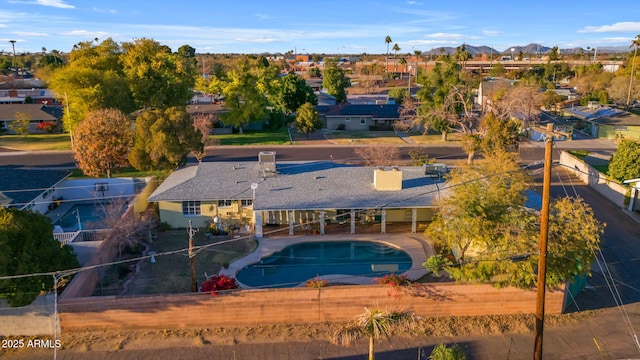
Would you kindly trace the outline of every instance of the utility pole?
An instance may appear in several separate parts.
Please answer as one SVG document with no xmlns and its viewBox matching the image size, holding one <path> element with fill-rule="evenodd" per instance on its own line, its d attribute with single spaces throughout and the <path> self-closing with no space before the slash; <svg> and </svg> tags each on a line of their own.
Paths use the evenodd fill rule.
<svg viewBox="0 0 640 360">
<path fill-rule="evenodd" d="M 545 150 L 544 169 L 543 184 L 542 205 L 540 225 L 540 250 L 538 267 L 537 290 L 535 333 L 534 360 L 542 360 L 543 337 L 545 301 L 546 281 L 547 253 L 548 227 L 550 203 L 550 188 L 552 160 L 553 137 L 550 133 L 545 140 Z"/>
<path fill-rule="evenodd" d="M 191 292 L 198 292 L 196 279 L 195 274 L 195 255 L 193 252 L 193 237 L 198 230 L 197 229 L 193 229 L 191 220 L 189 220 L 189 227 L 188 231 L 189 237 L 189 249 L 188 251 L 190 263 L 191 279 Z"/>
<path fill-rule="evenodd" d="M 9 41 L 12 45 L 13 52 L 12 65 L 12 66 L 16 72 L 17 75 L 16 60 L 15 46 L 16 40 L 9 40 Z"/>
</svg>

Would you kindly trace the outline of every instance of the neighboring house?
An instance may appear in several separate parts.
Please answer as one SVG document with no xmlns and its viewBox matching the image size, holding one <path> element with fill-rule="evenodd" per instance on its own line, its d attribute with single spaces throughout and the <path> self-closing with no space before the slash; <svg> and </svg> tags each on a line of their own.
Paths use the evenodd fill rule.
<svg viewBox="0 0 640 360">
<path fill-rule="evenodd" d="M 318 93 L 322 90 L 322 79 L 320 78 L 312 78 L 308 79 L 305 79 L 306 84 L 317 94 Z"/>
<path fill-rule="evenodd" d="M 631 190 L 629 197 L 629 201 L 628 210 L 632 211 L 636 210 L 640 210 L 640 203 L 638 200 L 640 192 L 640 177 L 635 179 L 625 180 L 624 183 L 629 185 Z"/>
<path fill-rule="evenodd" d="M 330 130 L 344 130 L 367 131 L 373 129 L 391 129 L 394 123 L 400 119 L 399 112 L 399 104 L 346 104 L 336 105 L 318 109 L 320 117 L 325 125 L 325 129 Z"/>
<path fill-rule="evenodd" d="M 385 233 L 387 222 L 411 224 L 412 232 L 417 232 L 418 224 L 423 225 L 431 221 L 435 211 L 434 201 L 440 196 L 439 184 L 442 180 L 427 173 L 424 167 L 415 166 L 386 168 L 348 165 L 325 162 L 275 162 L 276 152 L 261 152 L 257 162 L 230 163 L 226 162 L 205 162 L 175 171 L 149 196 L 148 201 L 159 203 L 160 220 L 178 228 L 187 227 L 190 220 L 197 227 L 207 226 L 216 217 L 223 224 L 235 223 L 238 228 L 253 229 L 257 237 L 263 236 L 265 226 L 289 226 L 290 236 L 305 223 L 317 223 L 321 234 L 325 233 L 325 223 L 340 223 L 350 227 L 352 233 L 356 233 L 356 224 L 375 223 L 381 225 L 380 232 Z"/>
<path fill-rule="evenodd" d="M 480 84 L 478 90 L 477 96 L 475 100 L 476 104 L 481 106 L 482 113 L 485 113 L 493 110 L 492 105 L 492 100 L 495 94 L 499 91 L 503 89 L 511 88 L 518 80 L 514 80 L 503 78 L 496 78 L 490 77 L 482 80 Z"/>
<path fill-rule="evenodd" d="M 3 130 L 10 134 L 16 134 L 10 127 L 9 124 L 17 118 L 17 113 L 26 113 L 30 119 L 29 133 L 42 133 L 46 131 L 37 128 L 39 123 L 52 123 L 57 127 L 62 116 L 62 110 L 60 107 L 52 106 L 47 106 L 40 104 L 4 104 L 0 106 L 0 130 Z"/>
<path fill-rule="evenodd" d="M 29 170 L 4 167 L 0 167 L 0 206 L 5 207 L 14 207 L 20 209 L 36 211 L 43 214 L 47 212 L 50 205 L 56 201 L 57 188 L 72 172 L 64 170 Z"/>
<path fill-rule="evenodd" d="M 327 107 L 330 106 L 334 106 L 337 104 L 336 99 L 334 96 L 327 94 L 323 92 L 316 93 L 318 101 L 318 106 L 323 106 Z"/>
<path fill-rule="evenodd" d="M 565 111 L 582 120 L 587 125 L 588 131 L 593 137 L 612 140 L 619 138 L 640 140 L 640 116 L 623 110 L 606 107 L 601 107 L 596 105 L 592 105 L 587 107 L 578 107 L 571 109 L 565 109 Z"/>
</svg>

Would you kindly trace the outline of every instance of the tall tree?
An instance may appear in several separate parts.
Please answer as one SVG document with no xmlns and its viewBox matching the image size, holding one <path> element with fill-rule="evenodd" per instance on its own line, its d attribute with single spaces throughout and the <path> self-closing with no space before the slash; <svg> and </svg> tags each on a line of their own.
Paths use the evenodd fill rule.
<svg viewBox="0 0 640 360">
<path fill-rule="evenodd" d="M 388 67 L 389 49 L 389 45 L 392 41 L 391 37 L 388 34 L 385 38 L 385 43 L 387 48 L 385 62 L 385 74 L 389 73 L 388 72 Z"/>
<path fill-rule="evenodd" d="M 118 110 L 112 109 L 101 109 L 91 113 L 77 127 L 74 135 L 73 152 L 78 165 L 85 175 L 96 177 L 106 176 L 111 179 L 113 170 L 129 165 L 128 157 L 133 141 L 131 123 L 125 114 Z"/>
<path fill-rule="evenodd" d="M 347 97 L 346 88 L 351 87 L 351 82 L 342 69 L 338 67 L 337 63 L 333 58 L 325 63 L 325 69 L 324 67 L 322 86 L 327 89 L 327 93 L 335 97 L 337 104 L 346 101 Z"/>
<path fill-rule="evenodd" d="M 313 89 L 307 85 L 306 81 L 295 73 L 290 73 L 285 76 L 278 79 L 272 87 L 268 99 L 274 109 L 281 111 L 287 116 L 297 111 L 299 107 L 306 103 L 309 103 L 313 105 L 317 104 L 317 97 L 313 91 Z"/>
<path fill-rule="evenodd" d="M 539 248 L 539 233 L 538 214 L 524 206 L 526 200 L 525 191 L 531 183 L 510 155 L 504 152 L 486 153 L 486 159 L 476 166 L 463 166 L 452 171 L 448 178 L 447 194 L 439 202 L 441 210 L 425 233 L 445 252 L 454 251 L 458 263 L 445 268 L 456 281 L 477 282 L 493 282 L 497 287 L 510 285 L 524 288 L 535 287 Z M 574 276 L 588 274 L 590 265 L 594 258 L 591 248 L 598 246 L 603 227 L 595 218 L 590 208 L 580 199 L 563 198 L 553 202 L 550 213 L 547 286 L 552 287 L 566 281 L 572 280 Z"/>
<path fill-rule="evenodd" d="M 76 126 L 92 111 L 96 109 L 111 108 L 120 110 L 125 113 L 129 113 L 135 109 L 134 99 L 129 89 L 128 81 L 125 77 L 120 59 L 122 48 L 111 39 L 107 39 L 97 46 L 91 42 L 83 42 L 74 47 L 69 56 L 69 64 L 54 71 L 49 79 L 49 86 L 64 105 L 63 129 L 72 134 Z"/>
<path fill-rule="evenodd" d="M 40 213 L 12 208 L 0 208 L 0 276 L 22 275 L 60 271 L 79 267 L 74 250 L 68 245 L 61 246 L 59 242 L 53 238 L 53 227 L 49 219 Z M 54 283 L 52 275 L 45 276 L 31 276 L 22 278 L 6 279 L 0 279 L 0 297 L 6 298 L 10 306 L 24 306 L 29 304 L 43 291 L 53 290 Z"/>
<path fill-rule="evenodd" d="M 398 53 L 401 49 L 397 43 L 395 43 L 392 49 L 394 51 L 396 60 L 395 58 L 394 61 L 395 65 L 394 72 L 398 73 L 397 72 L 398 70 L 397 67 L 398 62 L 397 61 L 397 55 Z"/>
<path fill-rule="evenodd" d="M 352 323 L 342 327 L 335 331 L 332 337 L 332 342 L 345 346 L 350 344 L 363 337 L 369 337 L 369 353 L 368 360 L 375 360 L 375 351 L 374 344 L 375 340 L 383 337 L 389 337 L 394 330 L 412 329 L 416 325 L 418 318 L 412 313 L 407 311 L 385 310 L 365 308 L 364 312 L 356 317 Z"/>
<path fill-rule="evenodd" d="M 245 56 L 235 63 L 232 69 L 229 70 L 224 78 L 214 78 L 209 87 L 210 91 L 216 93 L 220 93 L 224 96 L 225 106 L 229 111 L 221 117 L 224 123 L 238 128 L 241 134 L 243 131 L 242 127 L 252 122 L 267 118 L 266 108 L 268 105 L 267 95 L 271 89 L 271 84 L 274 79 L 273 70 L 269 65 L 260 59 Z"/>
<path fill-rule="evenodd" d="M 196 50 L 187 45 L 182 46 L 177 53 L 172 53 L 170 48 L 150 39 L 142 38 L 130 43 L 123 44 L 124 50 L 121 59 L 128 84 L 136 103 L 139 108 L 165 109 L 174 106 L 183 106 L 190 100 L 197 75 L 197 65 L 194 54 Z"/>
<path fill-rule="evenodd" d="M 309 137 L 309 133 L 322 128 L 322 123 L 315 108 L 311 103 L 307 102 L 302 105 L 298 109 L 294 123 L 294 127 L 299 131 L 305 133 L 307 138 Z"/>
<path fill-rule="evenodd" d="M 618 145 L 616 152 L 613 154 L 609 164 L 609 174 L 614 178 L 621 181 L 638 178 L 640 178 L 640 144 L 638 141 L 630 139 L 623 139 Z"/>
<path fill-rule="evenodd" d="M 191 117 L 183 108 L 173 107 L 165 110 L 150 110 L 146 111 L 136 119 L 136 124 L 133 147 L 129 155 L 129 160 L 134 167 L 139 170 L 168 170 L 177 168 L 185 163 L 188 155 L 192 151 L 197 153 L 203 151 L 202 134 L 194 128 Z"/>
<path fill-rule="evenodd" d="M 640 46 L 640 34 L 639 34 L 632 40 L 630 48 L 631 47 L 635 47 L 633 59 L 631 67 L 630 81 L 628 89 L 628 92 L 626 104 L 627 108 L 630 106 L 631 94 L 631 93 L 633 86 L 633 81 L 635 66 L 635 59 L 636 61 L 638 47 Z"/>
</svg>

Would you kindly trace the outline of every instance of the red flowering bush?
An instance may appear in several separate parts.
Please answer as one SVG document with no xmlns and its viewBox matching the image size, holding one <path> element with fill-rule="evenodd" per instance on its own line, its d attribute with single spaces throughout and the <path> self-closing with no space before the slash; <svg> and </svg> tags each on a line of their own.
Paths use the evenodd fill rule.
<svg viewBox="0 0 640 360">
<path fill-rule="evenodd" d="M 373 279 L 378 283 L 376 284 L 386 285 L 399 286 L 406 285 L 410 284 L 410 282 L 405 275 L 389 274 L 381 278 L 377 278 Z"/>
<path fill-rule="evenodd" d="M 210 292 L 214 295 L 216 295 L 218 290 L 229 290 L 238 288 L 238 284 L 236 279 L 228 277 L 224 275 L 217 275 L 209 278 L 203 283 L 200 289 L 201 292 Z"/>
<path fill-rule="evenodd" d="M 52 133 L 55 128 L 56 125 L 54 123 L 50 122 L 40 122 L 42 123 L 38 123 L 36 127 L 39 130 L 45 131 L 48 133 Z"/>
</svg>

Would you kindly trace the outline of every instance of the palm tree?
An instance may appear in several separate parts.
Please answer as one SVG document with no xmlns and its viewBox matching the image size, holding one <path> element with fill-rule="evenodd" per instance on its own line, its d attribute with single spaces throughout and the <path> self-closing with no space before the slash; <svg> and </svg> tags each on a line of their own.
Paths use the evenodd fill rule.
<svg viewBox="0 0 640 360">
<path fill-rule="evenodd" d="M 401 50 L 397 43 L 393 46 L 392 50 L 395 52 L 395 56 L 397 59 L 397 53 Z M 394 68 L 394 72 L 397 72 L 397 60 L 396 62 L 394 58 L 395 67 Z"/>
<path fill-rule="evenodd" d="M 369 360 L 374 360 L 374 340 L 378 339 L 382 336 L 389 337 L 393 330 L 408 330 L 414 328 L 418 319 L 412 312 L 406 311 L 385 311 L 378 309 L 373 309 L 365 308 L 365 312 L 355 317 L 354 322 L 339 329 L 333 334 L 332 341 L 337 344 L 347 346 L 364 336 L 369 336 Z"/>
<path fill-rule="evenodd" d="M 630 84 L 629 84 L 627 100 L 626 105 L 627 109 L 629 108 L 630 104 L 631 91 L 633 82 L 634 71 L 635 67 L 635 62 L 638 48 L 640 45 L 640 34 L 638 34 L 635 39 L 632 40 L 630 48 L 635 46 L 634 55 L 632 63 L 630 79 Z"/>
<path fill-rule="evenodd" d="M 385 65 L 385 73 L 388 73 L 388 65 L 389 49 L 389 45 L 392 41 L 391 37 L 387 35 L 385 39 L 385 43 L 387 46 L 387 53 Z"/>
<path fill-rule="evenodd" d="M 405 58 L 403 57 L 398 61 L 399 63 L 399 64 L 404 66 L 404 72 L 408 72 L 406 70 L 407 62 Z M 401 80 L 403 77 L 403 75 L 401 75 Z M 410 74 L 409 75 L 410 77 Z"/>
</svg>

